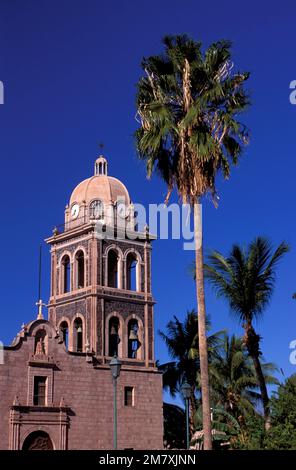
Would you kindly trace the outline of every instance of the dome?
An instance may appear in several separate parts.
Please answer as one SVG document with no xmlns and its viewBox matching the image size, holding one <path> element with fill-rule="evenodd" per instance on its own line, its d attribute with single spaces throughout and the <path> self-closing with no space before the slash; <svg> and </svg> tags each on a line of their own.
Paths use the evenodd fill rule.
<svg viewBox="0 0 296 470">
<path fill-rule="evenodd" d="M 124 201 L 126 205 L 130 205 L 130 199 L 128 191 L 124 184 L 116 178 L 107 175 L 107 160 L 101 156 L 95 161 L 95 175 L 81 182 L 74 190 L 70 199 L 70 207 L 75 203 L 81 204 L 85 203 L 88 204 L 92 201 L 97 199 L 106 204 L 114 204 L 119 199 Z"/>
</svg>

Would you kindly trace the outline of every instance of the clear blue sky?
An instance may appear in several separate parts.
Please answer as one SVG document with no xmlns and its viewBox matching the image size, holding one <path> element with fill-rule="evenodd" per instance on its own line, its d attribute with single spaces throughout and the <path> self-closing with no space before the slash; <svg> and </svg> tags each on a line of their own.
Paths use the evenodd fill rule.
<svg viewBox="0 0 296 470">
<path fill-rule="evenodd" d="M 151 183 L 145 179 L 145 169 L 135 154 L 132 135 L 135 129 L 135 84 L 141 73 L 140 63 L 143 56 L 161 52 L 160 40 L 164 34 L 188 33 L 205 44 L 223 38 L 233 40 L 235 62 L 240 69 L 251 71 L 250 87 L 253 105 L 244 120 L 252 130 L 252 141 L 239 167 L 233 171 L 231 181 L 219 184 L 220 204 L 216 211 L 208 201 L 204 207 L 205 244 L 207 249 L 215 248 L 227 253 L 233 242 L 246 243 L 259 234 L 267 235 L 275 245 L 285 239 L 292 249 L 280 266 L 275 294 L 263 320 L 256 326 L 263 337 L 262 348 L 267 359 L 276 362 L 287 375 L 296 372 L 296 368 L 289 363 L 289 342 L 296 338 L 295 317 L 296 303 L 291 297 L 296 288 L 295 229 L 295 147 L 296 107 L 289 103 L 289 82 L 296 78 L 295 55 L 295 2 L 221 1 L 202 2 L 195 0 L 151 0 L 147 3 L 138 1 L 50 0 L 0 0 L 0 78 L 5 88 L 5 104 L 0 106 L 1 204 L 1 318 L 0 339 L 8 344 L 20 329 L 22 322 L 27 322 L 36 316 L 38 248 L 40 241 L 49 235 L 55 225 L 63 222 L 64 208 L 75 185 L 92 174 L 94 161 L 98 152 L 98 142 L 103 140 L 111 174 L 120 178 L 127 186 L 134 201 L 146 204 L 163 201 L 165 189 L 156 177 Z M 153 289 L 156 300 L 155 329 L 163 329 L 174 313 L 183 319 L 186 310 L 195 307 L 194 285 L 187 272 L 187 268 L 193 257 L 192 253 L 183 251 L 180 241 L 156 241 L 153 253 Z M 228 307 L 208 292 L 207 305 L 215 330 L 227 327 L 229 331 L 238 333 L 242 330 L 229 315 Z M 49 257 L 46 253 L 43 274 L 43 298 L 48 299 L 49 275 Z M 156 357 L 162 361 L 168 359 L 165 348 L 156 334 Z"/>
</svg>

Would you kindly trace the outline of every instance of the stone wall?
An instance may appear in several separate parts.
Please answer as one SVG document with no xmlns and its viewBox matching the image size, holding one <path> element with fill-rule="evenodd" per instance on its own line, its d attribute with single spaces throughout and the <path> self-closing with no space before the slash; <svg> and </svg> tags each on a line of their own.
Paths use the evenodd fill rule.
<svg viewBox="0 0 296 470">
<path fill-rule="evenodd" d="M 93 356 L 67 352 L 53 325 L 44 320 L 31 322 L 19 336 L 13 346 L 4 348 L 4 365 L 0 365 L 0 449 L 21 449 L 24 440 L 31 431 L 42 430 L 49 434 L 55 449 L 113 449 L 113 388 L 109 366 L 98 364 Z M 143 449 L 161 449 L 163 444 L 162 394 L 162 377 L 155 369 L 142 367 L 124 365 L 118 380 L 118 447 L 122 449 L 126 448 Z M 34 374 L 48 377 L 47 387 L 48 401 L 47 406 L 34 406 L 32 399 Z M 39 355 L 34 354 L 36 332 L 41 329 L 45 329 L 47 334 L 46 355 Z M 134 388 L 134 406 L 124 406 L 124 390 L 126 386 Z"/>
</svg>

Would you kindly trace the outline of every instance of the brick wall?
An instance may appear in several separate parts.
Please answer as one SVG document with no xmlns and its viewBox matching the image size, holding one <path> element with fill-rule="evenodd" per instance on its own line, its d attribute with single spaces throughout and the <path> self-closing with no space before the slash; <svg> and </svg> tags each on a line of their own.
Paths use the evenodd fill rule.
<svg viewBox="0 0 296 470">
<path fill-rule="evenodd" d="M 113 387 L 109 365 L 96 365 L 96 361 L 84 354 L 68 353 L 50 322 L 43 320 L 32 322 L 27 328 L 27 332 L 23 332 L 15 345 L 4 350 L 4 365 L 0 365 L 0 449 L 8 449 L 12 444 L 12 434 L 21 449 L 24 438 L 32 431 L 42 429 L 50 435 L 55 448 L 82 449 L 111 449 L 113 445 Z M 161 449 L 163 436 L 162 399 L 162 377 L 152 368 L 142 368 L 135 366 L 123 366 L 118 382 L 118 448 Z M 32 376 L 39 375 L 51 377 L 50 406 L 40 408 L 32 406 Z M 41 358 L 34 356 L 35 333 L 40 327 L 45 328 L 48 336 L 48 356 Z M 124 386 L 134 387 L 134 407 L 124 406 Z M 62 444 L 61 435 L 61 421 L 62 417 L 66 431 L 66 444 Z M 13 426 L 19 429 L 19 437 L 15 437 Z M 13 407 L 16 394 L 19 402 Z M 63 397 L 64 404 L 60 405 Z"/>
</svg>

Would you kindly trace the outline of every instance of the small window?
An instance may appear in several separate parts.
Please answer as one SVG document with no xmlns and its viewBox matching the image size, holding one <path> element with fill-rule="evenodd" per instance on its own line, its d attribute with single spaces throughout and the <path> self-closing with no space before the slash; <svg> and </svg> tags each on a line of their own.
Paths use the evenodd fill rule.
<svg viewBox="0 0 296 470">
<path fill-rule="evenodd" d="M 134 388 L 132 387 L 125 387 L 124 390 L 124 405 L 127 406 L 134 406 Z"/>
<path fill-rule="evenodd" d="M 34 391 L 33 404 L 39 406 L 45 406 L 46 404 L 46 387 L 47 377 L 41 376 L 35 376 L 34 379 Z"/>
</svg>

